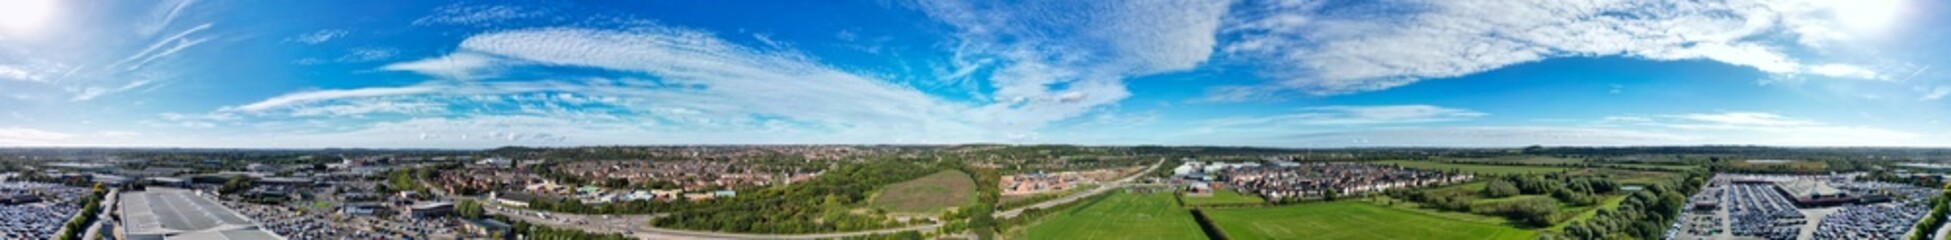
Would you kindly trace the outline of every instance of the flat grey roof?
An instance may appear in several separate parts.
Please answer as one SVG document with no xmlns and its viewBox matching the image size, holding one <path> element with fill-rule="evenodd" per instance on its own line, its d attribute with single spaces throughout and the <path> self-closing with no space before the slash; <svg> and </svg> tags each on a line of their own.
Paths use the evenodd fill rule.
<svg viewBox="0 0 1951 240">
<path fill-rule="evenodd" d="M 198 195 L 192 191 L 170 188 L 152 187 L 144 191 L 132 192 L 123 192 L 120 197 L 120 210 L 125 222 L 126 230 L 129 235 L 166 235 L 165 239 L 238 239 L 243 240 L 280 239 L 274 235 L 257 228 L 257 223 L 245 217 L 207 197 Z"/>
</svg>

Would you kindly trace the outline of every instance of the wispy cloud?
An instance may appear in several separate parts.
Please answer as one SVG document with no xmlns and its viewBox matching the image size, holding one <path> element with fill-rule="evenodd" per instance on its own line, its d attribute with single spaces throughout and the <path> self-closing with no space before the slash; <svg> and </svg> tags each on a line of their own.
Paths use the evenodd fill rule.
<svg viewBox="0 0 1951 240">
<path fill-rule="evenodd" d="M 111 69 L 122 68 L 117 71 L 125 71 L 136 70 L 147 64 L 160 58 L 167 57 L 187 48 L 192 47 L 212 39 L 211 37 L 194 38 L 190 35 L 210 28 L 213 24 L 205 23 L 152 42 L 145 49 L 109 65 Z"/>
<path fill-rule="evenodd" d="M 1213 37 L 1230 1 L 1034 1 L 1018 3 L 971 1 L 916 1 L 916 5 L 930 16 L 956 27 L 960 39 L 953 48 L 955 68 L 945 81 L 970 82 L 971 73 L 981 69 L 993 71 L 985 81 L 996 90 L 988 95 L 990 104 L 983 106 L 978 115 L 1000 120 L 992 128 L 1021 133 L 1041 128 L 1048 122 L 1075 117 L 1129 97 L 1123 78 L 1191 69 L 1207 61 L 1217 40 Z"/>
<path fill-rule="evenodd" d="M 457 52 L 457 53 L 431 58 L 414 61 L 389 64 L 380 68 L 381 70 L 400 71 L 408 71 L 450 79 L 473 79 L 491 76 L 502 67 L 515 64 L 515 62 L 506 61 L 490 55 L 470 52 Z"/>
<path fill-rule="evenodd" d="M 1442 122 L 1465 121 L 1489 115 L 1476 111 L 1427 105 L 1384 105 L 1380 106 L 1325 106 L 1304 108 L 1294 112 L 1274 115 L 1221 118 L 1207 121 L 1198 132 L 1210 133 L 1223 132 L 1251 132 L 1270 133 L 1304 131 L 1328 126 L 1337 127 L 1347 127 L 1371 125 L 1409 124 Z"/>
<path fill-rule="evenodd" d="M 295 36 L 285 39 L 286 42 L 293 42 L 307 44 L 318 44 L 326 42 L 345 36 L 351 32 L 341 29 L 323 29 Z"/>
<path fill-rule="evenodd" d="M 226 107 L 218 112 L 269 120 L 382 113 L 402 115 L 417 122 L 472 122 L 493 119 L 523 119 L 527 123 L 560 125 L 532 126 L 527 129 L 566 129 L 553 135 L 576 141 L 615 140 L 590 136 L 630 131 L 653 136 L 661 132 L 710 130 L 729 136 L 724 141 L 747 142 L 791 141 L 926 142 L 958 142 L 994 139 L 993 134 L 974 127 L 981 118 L 972 117 L 969 106 L 947 102 L 910 88 L 828 67 L 790 50 L 765 51 L 730 43 L 704 32 L 672 28 L 648 28 L 626 31 L 567 28 L 545 28 L 488 33 L 467 38 L 456 52 L 445 56 L 390 65 L 382 69 L 411 71 L 468 81 L 439 80 L 410 86 L 308 91 L 288 94 L 245 105 Z M 615 79 L 505 81 L 464 77 L 489 69 L 497 69 L 513 64 L 527 68 L 582 67 L 654 75 L 657 80 Z M 470 138 L 480 139 L 480 128 L 456 128 L 449 124 L 444 131 L 415 130 L 412 139 L 442 137 L 450 140 L 471 131 Z M 391 121 L 373 123 L 352 133 L 373 134 L 384 126 L 401 126 Z M 533 121 L 535 117 L 562 121 Z M 588 129 L 583 133 L 567 129 Z"/>
<path fill-rule="evenodd" d="M 480 6 L 457 3 L 435 9 L 433 14 L 413 20 L 412 24 L 424 26 L 429 25 L 485 25 L 503 21 L 542 16 L 544 11 L 522 7 L 502 5 Z"/>
<path fill-rule="evenodd" d="M 1884 76 L 1869 68 L 1841 63 L 1811 63 L 1788 54 L 1792 49 L 1821 47 L 1823 43 L 1849 40 L 1848 35 L 1837 36 L 1837 20 L 1825 12 L 1831 6 L 1820 1 L 1501 1 L 1418 0 L 1348 3 L 1273 1 L 1252 1 L 1230 15 L 1223 35 L 1233 40 L 1220 47 L 1228 56 L 1260 66 L 1260 74 L 1275 79 L 1273 84 L 1252 87 L 1238 86 L 1214 89 L 1208 100 L 1225 101 L 1277 95 L 1269 92 L 1298 91 L 1315 94 L 1336 94 L 1392 88 L 1425 79 L 1455 77 L 1523 63 L 1561 57 L 1598 56 L 1625 56 L 1656 60 L 1711 60 L 1783 75 L 1812 74 L 1839 78 L 1880 79 Z M 1773 41 L 1780 38 L 1801 39 L 1793 42 Z"/>
<path fill-rule="evenodd" d="M 0 129 L 0 144 L 13 145 L 55 145 L 59 141 L 71 138 L 72 134 L 29 128 L 15 127 L 5 127 Z"/>
</svg>

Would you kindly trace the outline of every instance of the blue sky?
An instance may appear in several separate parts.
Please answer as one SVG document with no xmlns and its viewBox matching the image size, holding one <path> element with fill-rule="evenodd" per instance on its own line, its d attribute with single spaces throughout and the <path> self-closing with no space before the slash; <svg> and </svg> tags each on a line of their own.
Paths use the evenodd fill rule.
<svg viewBox="0 0 1951 240">
<path fill-rule="evenodd" d="M 1747 144 L 1795 146 L 1951 146 L 1951 127 L 1944 126 L 1951 80 L 1948 64 L 1946 2 L 1913 0 L 1656 1 L 1553 0 L 1255 1 L 413 1 L 106 1 L 17 0 L 0 2 L 0 146 L 352 147 L 427 148 L 665 144 L 912 144 L 1013 143 L 1225 145 L 1292 147 Z"/>
</svg>

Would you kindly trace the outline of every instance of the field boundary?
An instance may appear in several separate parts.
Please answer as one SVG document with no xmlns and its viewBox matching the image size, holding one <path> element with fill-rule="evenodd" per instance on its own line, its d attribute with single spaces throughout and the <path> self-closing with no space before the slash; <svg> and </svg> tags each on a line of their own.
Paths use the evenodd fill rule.
<svg viewBox="0 0 1951 240">
<path fill-rule="evenodd" d="M 1202 210 L 1197 208 L 1194 208 L 1189 210 L 1195 221 L 1201 229 L 1204 234 L 1210 239 L 1215 240 L 1225 240 L 1229 239 L 1222 230 L 1220 230 L 1216 224 L 1212 223 L 1210 219 L 1206 216 Z"/>
</svg>

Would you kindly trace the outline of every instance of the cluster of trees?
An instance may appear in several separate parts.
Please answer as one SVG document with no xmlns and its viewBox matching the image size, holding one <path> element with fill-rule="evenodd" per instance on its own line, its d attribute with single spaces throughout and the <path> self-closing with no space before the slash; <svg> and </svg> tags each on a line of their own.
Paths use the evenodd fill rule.
<svg viewBox="0 0 1951 240">
<path fill-rule="evenodd" d="M 1539 227 L 1547 227 L 1556 222 L 1554 218 L 1560 205 L 1558 201 L 1542 198 L 1529 198 L 1521 200 L 1489 205 L 1476 209 L 1478 213 L 1501 216 L 1515 221 L 1522 224 Z"/>
<path fill-rule="evenodd" d="M 472 200 L 462 200 L 455 204 L 455 212 L 462 217 L 469 219 L 477 219 L 483 217 L 485 214 L 484 206 L 479 202 Z"/>
<path fill-rule="evenodd" d="M 55 239 L 66 240 L 72 240 L 79 239 L 84 235 L 84 231 L 94 222 L 96 217 L 101 211 L 101 202 L 106 193 L 106 189 L 101 185 L 97 184 L 93 188 L 90 194 L 81 199 L 82 208 L 79 214 L 68 221 L 65 225 L 63 231 L 59 233 Z"/>
<path fill-rule="evenodd" d="M 1918 234 L 1913 234 L 1910 239 L 1915 240 L 1921 240 L 1934 239 L 1936 232 L 1943 227 L 1947 212 L 1947 208 L 1951 208 L 1951 185 L 1947 185 L 1943 187 L 1944 191 L 1938 196 L 1931 200 L 1932 204 L 1932 209 L 1915 227 Z"/>
<path fill-rule="evenodd" d="M 1492 198 L 1498 198 L 1514 196 L 1522 194 L 1522 191 L 1513 182 L 1500 179 L 1495 179 L 1488 181 L 1482 193 L 1485 197 Z"/>
<path fill-rule="evenodd" d="M 1591 176 L 1573 176 L 1556 173 L 1540 175 L 1517 175 L 1505 176 L 1500 180 L 1510 182 L 1523 194 L 1548 194 L 1561 201 L 1582 206 L 1596 204 L 1600 198 L 1598 195 L 1607 194 L 1617 191 L 1621 185 L 1609 179 Z"/>
<path fill-rule="evenodd" d="M 225 195 L 234 194 L 249 189 L 255 185 L 255 181 L 250 176 L 238 175 L 227 180 L 224 184 L 219 187 L 218 192 Z"/>
<path fill-rule="evenodd" d="M 1468 195 L 1458 194 L 1448 194 L 1437 191 L 1423 190 L 1425 191 L 1392 191 L 1388 192 L 1393 197 L 1423 204 L 1425 206 L 1432 208 L 1449 211 L 1466 212 L 1471 212 L 1471 203 L 1474 198 Z"/>
<path fill-rule="evenodd" d="M 907 161 L 883 159 L 861 164 L 841 166 L 830 169 L 818 177 L 805 182 L 741 193 L 735 197 L 707 200 L 688 208 L 671 211 L 669 216 L 653 219 L 652 224 L 660 227 L 727 232 L 762 233 L 805 233 L 867 230 L 902 224 L 879 214 L 865 214 L 852 212 L 853 207 L 864 201 L 873 190 L 889 184 L 921 177 L 942 170 L 938 166 Z"/>
<path fill-rule="evenodd" d="M 1705 183 L 1707 176 L 1703 173 L 1694 173 L 1683 182 L 1655 184 L 1631 194 L 1615 209 L 1601 209 L 1594 217 L 1568 225 L 1558 234 L 1541 236 L 1542 239 L 1659 239 L 1671 222 L 1677 220 L 1686 203 L 1686 196 L 1698 191 L 1700 186 Z"/>
<path fill-rule="evenodd" d="M 522 239 L 549 240 L 629 240 L 633 238 L 620 234 L 613 233 L 609 234 L 590 233 L 576 229 L 555 228 L 543 225 L 537 225 L 503 216 L 495 215 L 493 218 L 510 224 L 512 232 Z"/>
</svg>

